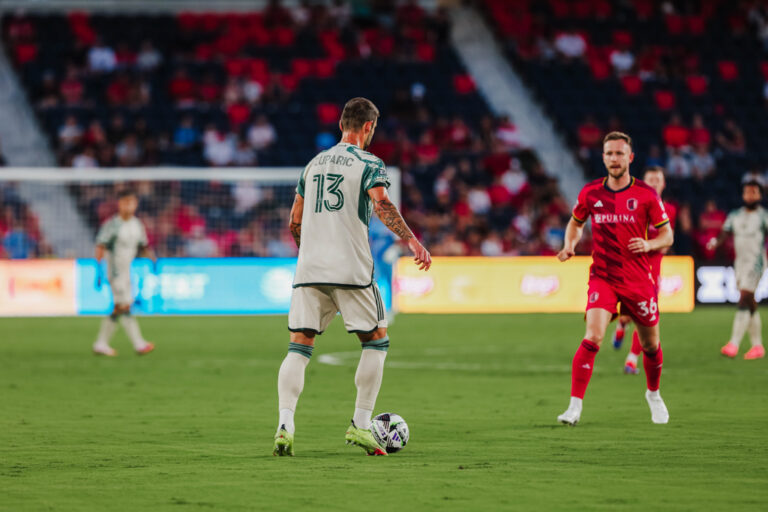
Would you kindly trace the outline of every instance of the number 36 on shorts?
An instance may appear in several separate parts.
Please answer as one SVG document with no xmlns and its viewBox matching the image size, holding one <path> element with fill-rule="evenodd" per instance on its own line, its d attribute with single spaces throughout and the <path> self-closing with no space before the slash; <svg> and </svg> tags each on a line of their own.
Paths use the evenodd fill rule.
<svg viewBox="0 0 768 512">
<path fill-rule="evenodd" d="M 658 306 L 655 298 L 651 297 L 649 301 L 641 301 L 637 303 L 637 313 L 651 321 L 656 320 L 656 315 L 658 311 Z"/>
</svg>

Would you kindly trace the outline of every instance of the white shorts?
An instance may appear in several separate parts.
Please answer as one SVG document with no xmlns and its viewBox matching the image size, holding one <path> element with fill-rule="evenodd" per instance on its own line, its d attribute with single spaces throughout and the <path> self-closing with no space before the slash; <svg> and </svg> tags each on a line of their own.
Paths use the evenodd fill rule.
<svg viewBox="0 0 768 512">
<path fill-rule="evenodd" d="M 134 301 L 129 273 L 119 274 L 111 278 L 110 283 L 112 291 L 114 303 L 116 305 L 131 305 Z"/>
<path fill-rule="evenodd" d="M 736 263 L 734 266 L 737 288 L 739 290 L 745 290 L 753 293 L 755 292 L 762 277 L 764 267 L 761 265 L 753 265 Z"/>
<path fill-rule="evenodd" d="M 366 288 L 342 288 L 330 286 L 302 286 L 293 289 L 288 321 L 289 330 L 296 332 L 310 330 L 320 333 L 324 332 L 337 313 L 341 313 L 346 330 L 351 333 L 370 333 L 379 328 L 387 327 L 386 313 L 378 286 L 375 283 Z"/>
</svg>

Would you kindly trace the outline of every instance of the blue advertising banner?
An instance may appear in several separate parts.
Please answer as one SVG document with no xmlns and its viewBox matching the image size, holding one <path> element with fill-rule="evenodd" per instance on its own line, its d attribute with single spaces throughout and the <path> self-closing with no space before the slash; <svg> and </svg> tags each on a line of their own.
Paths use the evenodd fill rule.
<svg viewBox="0 0 768 512">
<path fill-rule="evenodd" d="M 206 315 L 271 314 L 284 314 L 288 312 L 296 263 L 296 258 L 218 258 L 204 259 L 182 258 L 159 259 L 156 270 L 150 260 L 136 259 L 132 265 L 131 278 L 135 299 L 133 310 L 137 314 Z M 99 269 L 94 259 L 78 259 L 75 266 L 76 278 L 76 302 L 78 315 L 106 315 L 112 310 L 113 304 L 109 284 L 105 282 L 98 286 Z M 382 297 L 389 310 L 391 302 L 391 284 L 387 279 L 377 276 Z M 105 265 L 101 272 L 103 276 L 107 275 Z"/>
</svg>

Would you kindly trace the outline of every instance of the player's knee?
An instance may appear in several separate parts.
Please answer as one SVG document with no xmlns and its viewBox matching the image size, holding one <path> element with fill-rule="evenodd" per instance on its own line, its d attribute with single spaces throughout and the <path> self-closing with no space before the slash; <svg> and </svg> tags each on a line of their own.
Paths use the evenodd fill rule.
<svg viewBox="0 0 768 512">
<path fill-rule="evenodd" d="M 358 333 L 358 337 L 360 341 L 364 343 L 381 339 L 387 337 L 387 328 L 385 327 L 378 328 L 370 333 Z"/>
<path fill-rule="evenodd" d="M 599 333 L 587 331 L 585 335 L 584 339 L 589 341 L 599 346 L 601 345 L 603 338 L 603 333 Z"/>
<path fill-rule="evenodd" d="M 304 331 L 292 332 L 291 331 L 290 340 L 292 343 L 296 343 L 304 345 L 314 345 L 315 337 L 317 333 L 311 330 L 302 330 Z"/>
</svg>

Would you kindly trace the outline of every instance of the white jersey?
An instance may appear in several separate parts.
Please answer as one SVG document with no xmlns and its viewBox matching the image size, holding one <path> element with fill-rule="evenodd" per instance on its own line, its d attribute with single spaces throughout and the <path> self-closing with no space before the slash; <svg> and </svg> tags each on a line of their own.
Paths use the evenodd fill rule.
<svg viewBox="0 0 768 512">
<path fill-rule="evenodd" d="M 305 168 L 299 180 L 296 192 L 304 198 L 300 245 L 294 287 L 318 285 L 325 285 L 364 288 L 373 284 L 373 263 L 368 234 L 368 229 L 373 207 L 368 191 L 379 186 L 389 187 L 390 182 L 382 160 L 352 144 L 340 143 L 335 146 L 318 154 Z"/>
<path fill-rule="evenodd" d="M 130 273 L 131 264 L 140 250 L 148 246 L 148 240 L 144 226 L 140 220 L 134 217 L 124 221 L 118 214 L 102 224 L 96 239 L 96 244 L 104 246 L 108 252 L 107 260 L 110 278 Z"/>
<path fill-rule="evenodd" d="M 738 271 L 740 269 L 754 271 L 761 275 L 766 266 L 766 255 L 765 242 L 768 229 L 768 213 L 762 206 L 752 210 L 743 207 L 730 212 L 722 229 L 733 234 L 735 252 L 736 256 L 734 265 Z"/>
</svg>

